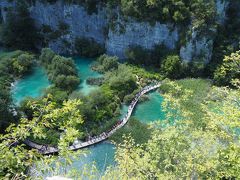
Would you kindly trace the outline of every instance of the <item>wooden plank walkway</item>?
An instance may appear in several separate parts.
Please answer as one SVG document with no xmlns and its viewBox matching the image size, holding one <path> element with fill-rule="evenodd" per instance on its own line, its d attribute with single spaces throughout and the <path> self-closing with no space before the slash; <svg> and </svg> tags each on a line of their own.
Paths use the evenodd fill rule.
<svg viewBox="0 0 240 180">
<path fill-rule="evenodd" d="M 127 114 L 120 120 L 119 119 L 118 123 L 113 126 L 110 130 L 99 135 L 95 137 L 93 137 L 89 140 L 85 142 L 75 142 L 68 148 L 71 150 L 76 150 L 90 146 L 101 142 L 107 139 L 112 135 L 119 129 L 123 127 L 128 121 L 131 116 L 134 109 L 141 96 L 147 93 L 160 87 L 162 83 L 158 83 L 158 84 L 147 86 L 142 89 L 139 93 L 135 95 L 135 97 L 132 101 L 128 108 Z M 56 153 L 59 151 L 57 147 L 55 147 L 47 145 L 41 145 L 29 140 L 25 140 L 24 143 L 30 147 L 36 149 L 42 154 L 46 155 Z"/>
</svg>

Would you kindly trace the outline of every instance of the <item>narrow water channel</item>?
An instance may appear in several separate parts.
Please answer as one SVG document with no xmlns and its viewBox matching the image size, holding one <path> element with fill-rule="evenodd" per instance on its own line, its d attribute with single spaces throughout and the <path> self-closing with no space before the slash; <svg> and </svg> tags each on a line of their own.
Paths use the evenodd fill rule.
<svg viewBox="0 0 240 180">
<path fill-rule="evenodd" d="M 93 63 L 94 59 L 89 59 L 76 57 L 75 59 L 74 57 L 75 62 L 77 66 L 77 70 L 78 70 L 81 81 L 80 85 L 79 86 L 79 90 L 85 95 L 89 94 L 89 93 L 97 88 L 98 88 L 98 86 L 88 85 L 87 83 L 87 79 L 90 77 L 99 77 L 102 75 L 91 69 L 91 64 Z"/>
</svg>

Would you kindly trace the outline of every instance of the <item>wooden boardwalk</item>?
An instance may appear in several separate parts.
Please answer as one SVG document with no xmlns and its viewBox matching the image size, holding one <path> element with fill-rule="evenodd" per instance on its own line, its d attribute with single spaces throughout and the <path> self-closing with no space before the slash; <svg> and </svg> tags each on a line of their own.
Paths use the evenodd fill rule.
<svg viewBox="0 0 240 180">
<path fill-rule="evenodd" d="M 127 114 L 120 120 L 119 119 L 118 123 L 113 126 L 110 130 L 99 135 L 95 137 L 93 137 L 89 140 L 85 142 L 76 141 L 68 148 L 71 150 L 76 150 L 90 146 L 98 143 L 103 141 L 107 139 L 112 135 L 119 129 L 123 127 L 128 121 L 131 116 L 134 109 L 141 96 L 147 93 L 160 87 L 161 84 L 159 82 L 158 84 L 147 86 L 142 89 L 135 97 L 132 101 L 128 108 Z M 29 140 L 25 140 L 24 143 L 30 147 L 36 149 L 42 154 L 46 155 L 49 154 L 58 153 L 58 151 L 59 151 L 57 147 L 55 147 L 47 145 L 41 145 L 36 143 Z"/>
</svg>

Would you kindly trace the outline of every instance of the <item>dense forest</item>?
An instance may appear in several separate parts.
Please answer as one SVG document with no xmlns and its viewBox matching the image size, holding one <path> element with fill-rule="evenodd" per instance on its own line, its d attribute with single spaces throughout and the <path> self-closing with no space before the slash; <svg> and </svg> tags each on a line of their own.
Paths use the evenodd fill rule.
<svg viewBox="0 0 240 180">
<path fill-rule="evenodd" d="M 83 7 L 90 15 L 98 13 L 100 7 L 105 7 L 108 12 L 108 28 L 113 29 L 119 27 L 118 20 L 119 16 L 127 22 L 131 18 L 138 22 L 146 22 L 153 24 L 158 22 L 175 24 L 180 30 L 180 40 L 176 48 L 172 49 L 163 44 L 155 44 L 150 50 L 139 45 L 131 45 L 126 50 L 124 59 L 108 54 L 105 45 L 92 38 L 79 36 L 71 43 L 63 42 L 69 46 L 74 47 L 73 54 L 59 54 L 49 47 L 50 42 L 68 34 L 70 30 L 67 23 L 60 22 L 54 31 L 49 25 L 38 26 L 30 12 L 31 6 L 39 1 L 50 6 L 56 3 L 56 0 L 26 0 L 16 1 L 8 0 L 15 5 L 6 9 L 5 19 L 1 13 L 0 38 L 1 51 L 0 56 L 0 179 L 32 179 L 31 171 L 40 161 L 43 171 L 47 169 L 53 174 L 76 179 L 240 179 L 240 139 L 239 135 L 240 121 L 240 42 L 239 17 L 240 3 L 233 0 L 228 1 L 225 23 L 218 23 L 217 18 L 216 1 L 212 0 L 110 0 L 65 0 L 61 3 L 73 4 Z M 128 123 L 108 139 L 116 146 L 115 164 L 99 175 L 95 166 L 90 163 L 84 170 L 74 169 L 69 170 L 75 159 L 86 155 L 84 150 L 74 151 L 69 150 L 69 146 L 73 145 L 76 140 L 83 142 L 107 132 L 118 124 L 122 106 L 131 106 L 134 99 L 144 87 L 158 83 L 162 83 L 156 92 L 164 98 L 160 107 L 153 107 L 166 113 L 164 119 L 148 124 L 142 122 L 135 118 L 130 118 Z M 214 36 L 211 59 L 209 62 L 197 60 L 187 62 L 180 56 L 180 46 L 186 42 L 191 33 L 190 23 L 199 36 Z M 41 96 L 35 97 L 27 97 L 18 104 L 14 101 L 12 90 L 16 82 L 29 76 L 33 73 L 35 68 L 43 68 L 50 84 L 43 92 Z M 87 95 L 80 91 L 80 85 L 84 80 L 79 74 L 75 55 L 93 60 L 90 69 L 100 75 L 96 77 L 91 77 L 86 80 L 87 85 L 97 87 Z M 44 155 L 39 151 L 26 145 L 26 140 L 59 148 L 58 154 Z M 139 99 L 140 104 L 149 101 L 148 95 L 144 95 Z M 53 165 L 60 157 L 61 161 Z M 39 176 L 40 180 L 46 178 Z M 116 8 L 120 14 L 116 13 Z"/>
</svg>

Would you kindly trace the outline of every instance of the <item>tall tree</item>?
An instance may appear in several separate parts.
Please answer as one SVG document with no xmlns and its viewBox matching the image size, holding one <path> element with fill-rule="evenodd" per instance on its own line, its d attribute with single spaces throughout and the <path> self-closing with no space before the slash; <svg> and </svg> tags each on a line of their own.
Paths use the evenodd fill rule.
<svg viewBox="0 0 240 180">
<path fill-rule="evenodd" d="M 225 57 L 222 64 L 218 67 L 214 73 L 214 79 L 216 83 L 216 84 L 221 85 L 228 85 L 232 83 L 232 81 L 237 80 L 235 79 L 240 79 L 240 51 L 235 51 L 237 52 L 233 53 L 229 56 L 225 56 Z"/>
<path fill-rule="evenodd" d="M 8 48 L 14 49 L 29 50 L 34 50 L 36 49 L 36 45 L 39 39 L 38 31 L 34 23 L 34 21 L 31 17 L 29 12 L 27 3 L 24 1 L 17 1 L 17 3 L 16 8 L 12 9 L 8 9 L 8 13 L 7 15 L 6 22 L 3 24 L 2 37 L 3 44 Z"/>
<path fill-rule="evenodd" d="M 9 125 L 15 121 L 11 111 L 13 111 L 13 106 L 11 96 L 8 89 L 2 85 L 0 83 L 0 133 L 4 131 Z"/>
</svg>

